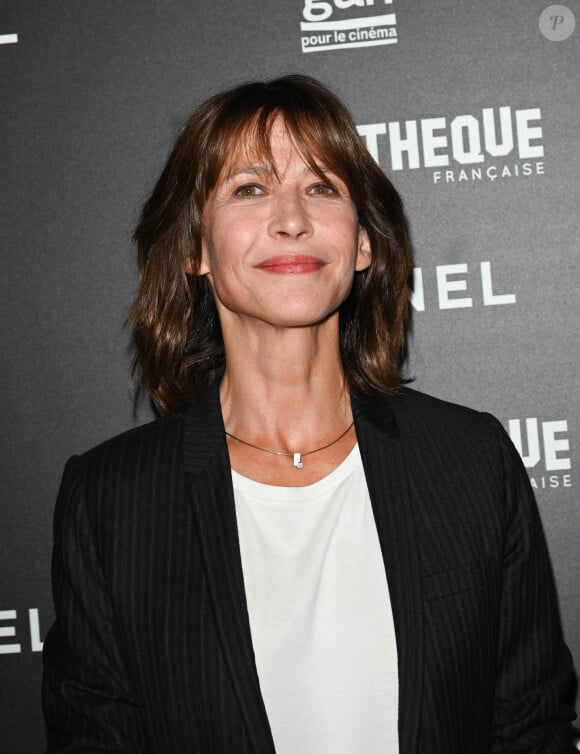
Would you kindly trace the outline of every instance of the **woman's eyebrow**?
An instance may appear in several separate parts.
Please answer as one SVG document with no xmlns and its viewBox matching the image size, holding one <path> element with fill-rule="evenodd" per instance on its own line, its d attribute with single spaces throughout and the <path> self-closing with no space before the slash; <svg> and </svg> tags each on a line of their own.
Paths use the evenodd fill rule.
<svg viewBox="0 0 580 754">
<path fill-rule="evenodd" d="M 230 179 L 240 175 L 263 175 L 273 173 L 272 168 L 264 164 L 257 164 L 253 165 L 242 165 L 233 167 L 232 170 L 227 172 L 227 178 Z"/>
<path fill-rule="evenodd" d="M 241 175 L 270 176 L 276 173 L 273 167 L 265 163 L 258 163 L 258 164 L 234 166 L 226 175 L 226 180 L 232 180 Z M 334 172 L 324 165 L 317 165 L 317 171 L 307 164 L 305 164 L 303 169 L 300 171 L 300 175 L 316 175 L 320 173 L 326 174 Z"/>
</svg>

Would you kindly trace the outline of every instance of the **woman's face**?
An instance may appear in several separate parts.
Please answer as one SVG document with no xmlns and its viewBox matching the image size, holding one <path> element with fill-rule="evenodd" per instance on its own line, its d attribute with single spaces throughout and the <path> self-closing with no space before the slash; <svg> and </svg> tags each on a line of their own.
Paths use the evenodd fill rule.
<svg viewBox="0 0 580 754">
<path fill-rule="evenodd" d="M 223 328 L 230 321 L 241 318 L 280 327 L 299 327 L 312 326 L 335 314 L 350 291 L 355 270 L 364 270 L 370 265 L 370 245 L 366 232 L 358 226 L 355 207 L 344 182 L 321 164 L 326 180 L 313 173 L 294 146 L 281 118 L 274 120 L 271 135 L 271 149 L 277 176 L 264 158 L 252 154 L 251 148 L 241 150 L 225 167 L 204 208 L 201 273 L 210 277 Z"/>
</svg>

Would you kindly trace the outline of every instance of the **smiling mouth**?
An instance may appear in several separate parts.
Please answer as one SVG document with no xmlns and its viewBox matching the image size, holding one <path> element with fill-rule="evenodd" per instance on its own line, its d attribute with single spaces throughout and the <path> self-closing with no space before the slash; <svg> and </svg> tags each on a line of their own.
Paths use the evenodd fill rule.
<svg viewBox="0 0 580 754">
<path fill-rule="evenodd" d="M 302 274 L 314 272 L 325 266 L 326 262 L 318 258 L 307 255 L 279 255 L 267 259 L 257 265 L 257 268 L 275 274 Z"/>
</svg>

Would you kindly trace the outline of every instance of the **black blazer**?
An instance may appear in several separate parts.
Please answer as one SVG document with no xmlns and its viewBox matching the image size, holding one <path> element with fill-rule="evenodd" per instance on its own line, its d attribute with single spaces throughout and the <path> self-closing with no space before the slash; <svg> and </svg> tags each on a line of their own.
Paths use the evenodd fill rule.
<svg viewBox="0 0 580 754">
<path fill-rule="evenodd" d="M 184 413 L 159 420 L 116 437 L 67 464 L 55 512 L 53 578 L 56 621 L 45 640 L 43 694 L 50 752 L 140 752 L 184 754 L 273 754 L 274 746 L 255 667 L 245 596 L 229 461 L 216 385 Z M 570 727 L 574 712 L 562 699 L 572 674 L 570 655 L 562 641 L 553 582 L 539 517 L 524 467 L 496 419 L 410 391 L 396 398 L 366 397 L 353 400 L 355 424 L 390 589 L 397 641 L 399 670 L 399 734 L 401 754 L 477 754 L 485 752 L 573 752 Z"/>
</svg>

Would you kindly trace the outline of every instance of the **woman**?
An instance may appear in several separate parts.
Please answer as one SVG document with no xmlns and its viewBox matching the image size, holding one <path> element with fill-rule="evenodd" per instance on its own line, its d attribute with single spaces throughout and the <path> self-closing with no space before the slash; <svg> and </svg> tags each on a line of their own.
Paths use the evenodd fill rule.
<svg viewBox="0 0 580 754">
<path fill-rule="evenodd" d="M 136 368 L 163 418 L 112 440 L 67 464 L 55 515 L 54 590 L 57 619 L 45 643 L 44 701 L 50 752 L 287 752 L 371 754 L 382 752 L 571 752 L 570 709 L 563 701 L 572 668 L 562 641 L 554 589 L 538 515 L 522 463 L 495 419 L 404 389 L 397 367 L 403 350 L 411 265 L 407 228 L 399 196 L 361 144 L 350 115 L 332 93 L 311 78 L 292 76 L 242 86 L 209 99 L 191 115 L 145 208 L 135 235 L 139 247 L 140 289 L 130 314 L 137 347 Z"/>
</svg>

